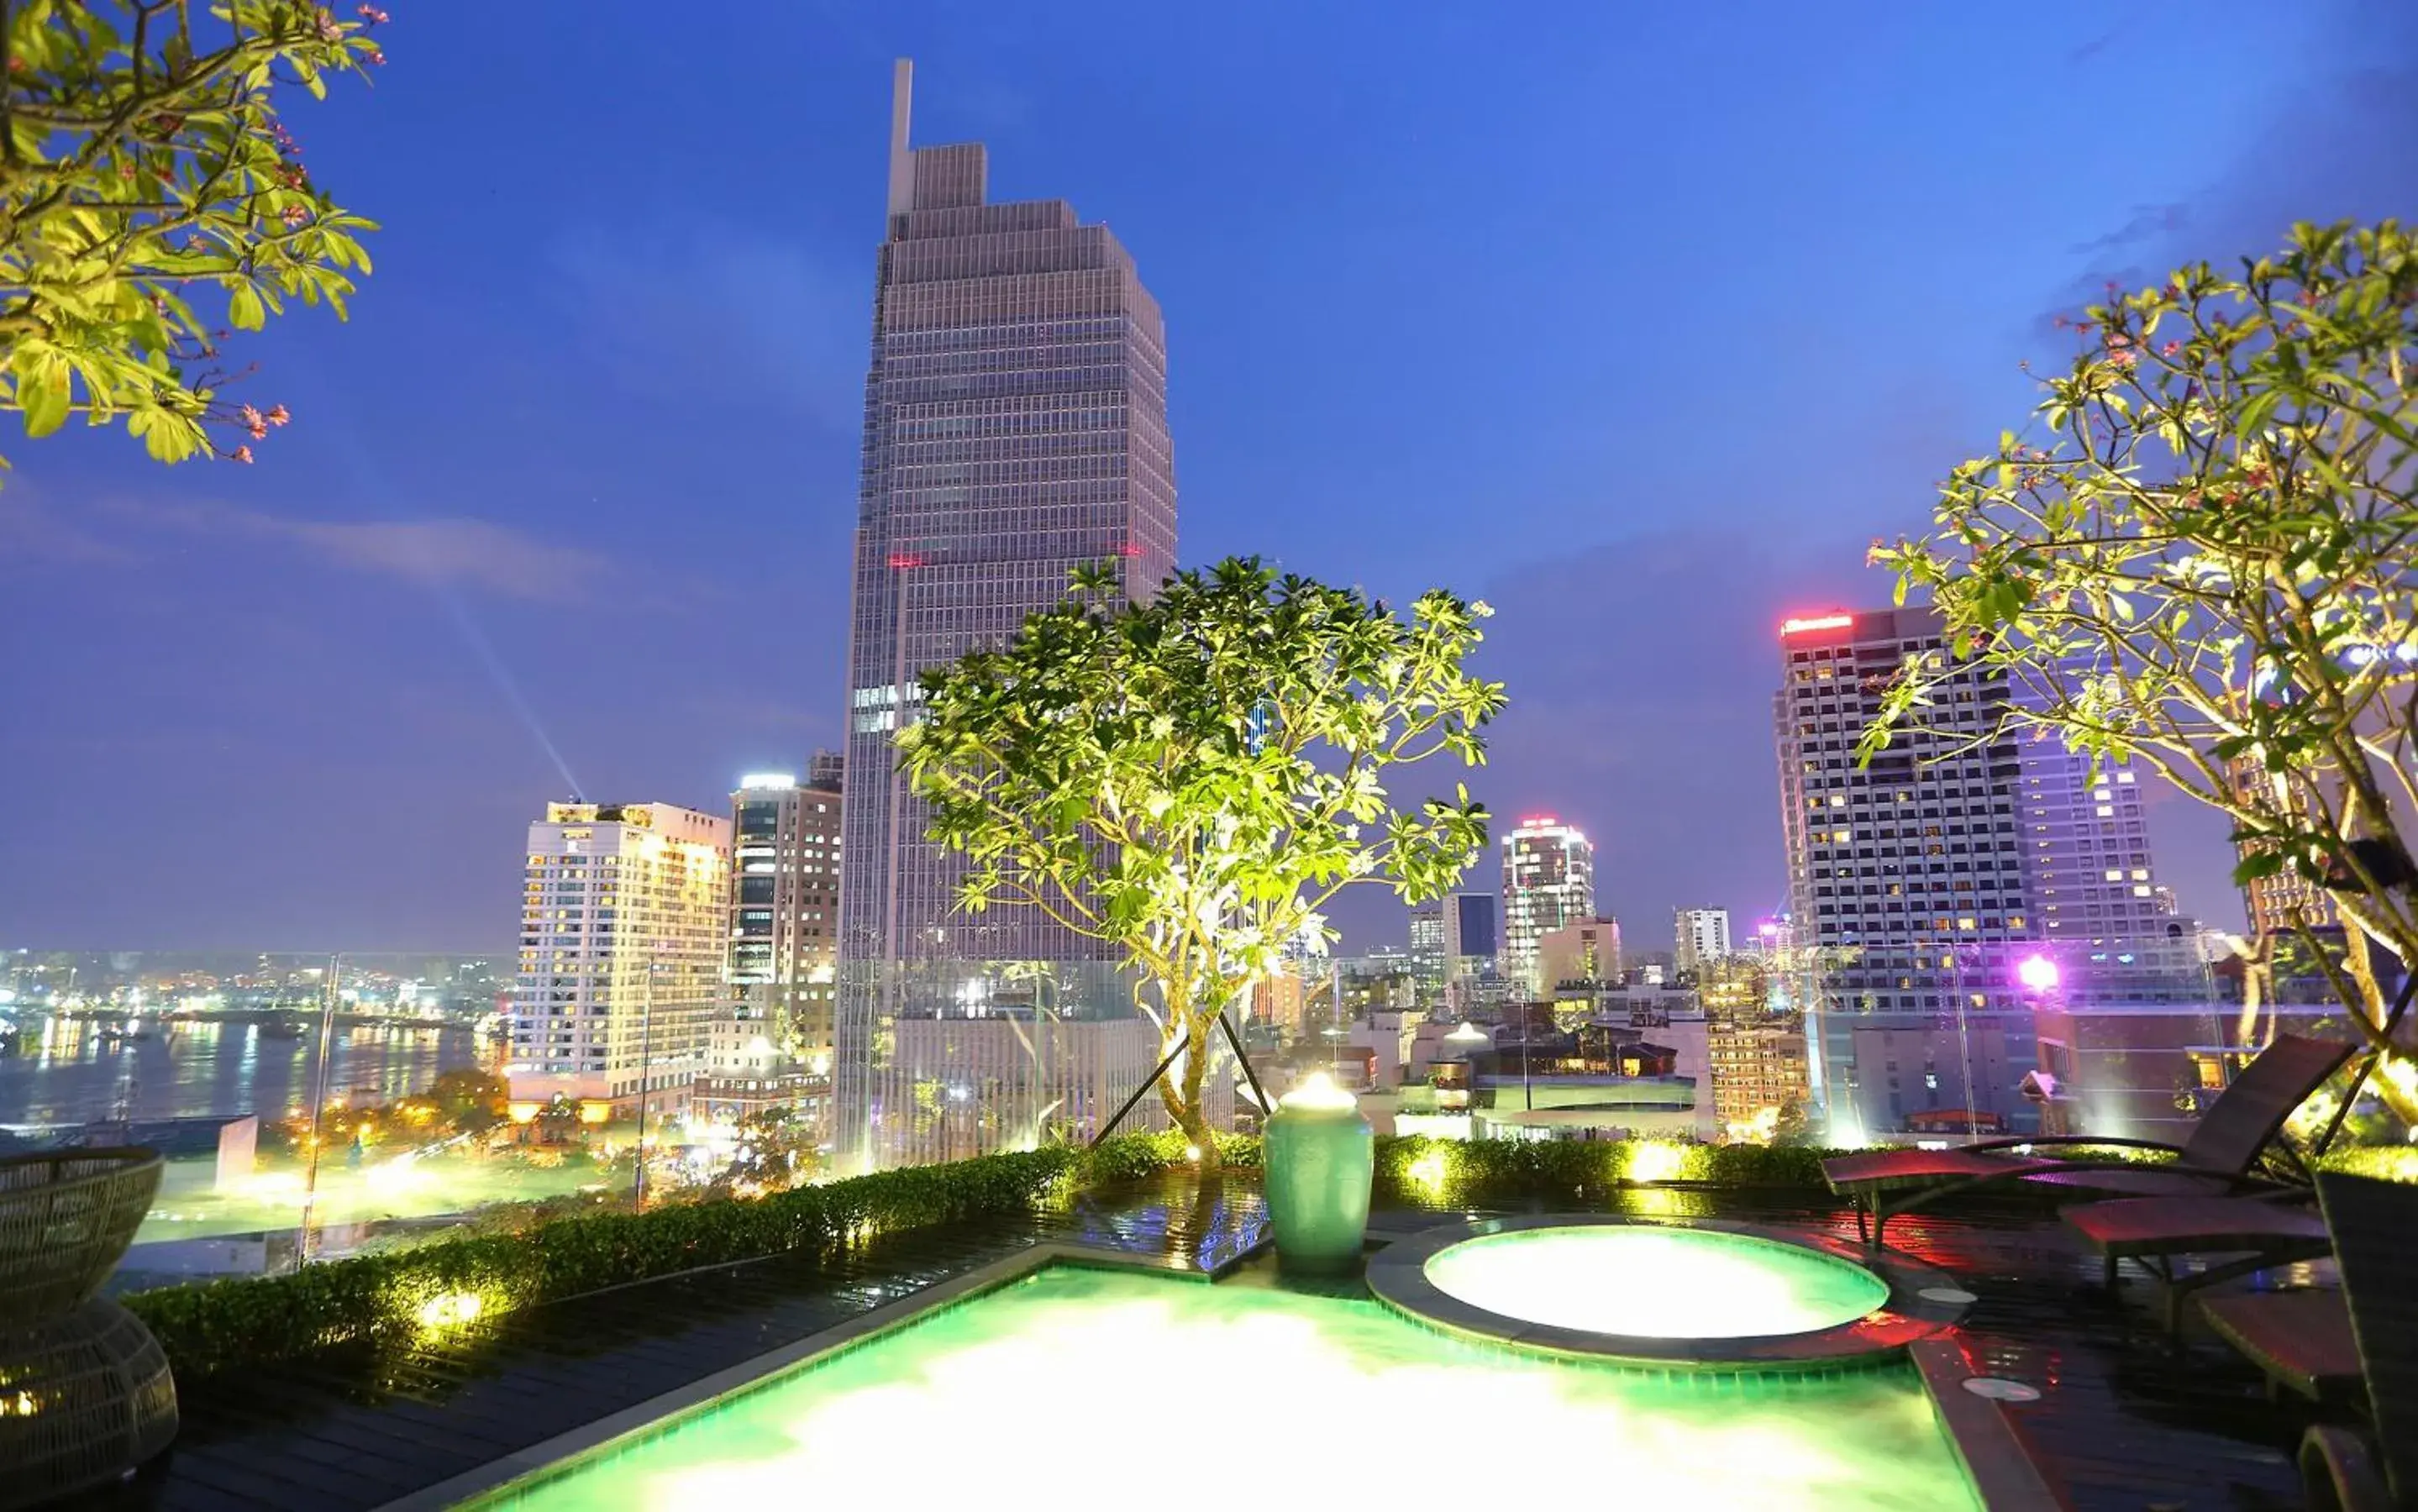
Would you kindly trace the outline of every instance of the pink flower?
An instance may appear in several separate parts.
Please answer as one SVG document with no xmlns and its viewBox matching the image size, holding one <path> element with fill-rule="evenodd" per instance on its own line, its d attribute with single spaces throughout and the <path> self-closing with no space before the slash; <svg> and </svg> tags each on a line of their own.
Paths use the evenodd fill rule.
<svg viewBox="0 0 2418 1512">
<path fill-rule="evenodd" d="M 270 406 L 265 417 L 270 425 L 282 427 L 287 423 L 291 417 L 285 406 L 281 404 Z"/>
<path fill-rule="evenodd" d="M 2162 356 L 2171 358 L 2177 355 L 2181 347 L 2181 340 L 2170 340 L 2162 344 L 2160 350 Z"/>
<path fill-rule="evenodd" d="M 367 23 L 374 25 L 386 23 L 390 18 L 386 11 L 372 5 L 364 4 L 359 8 L 359 12 Z"/>
<path fill-rule="evenodd" d="M 300 205 L 288 205 L 280 213 L 280 218 L 289 229 L 299 228 L 309 220 L 309 210 Z"/>
<path fill-rule="evenodd" d="M 264 423 L 264 416 L 251 404 L 244 404 L 239 408 L 238 413 L 241 420 L 248 427 L 261 427 Z"/>
<path fill-rule="evenodd" d="M 237 446 L 230 455 L 232 460 L 241 464 L 250 465 L 254 461 L 250 446 Z"/>
<path fill-rule="evenodd" d="M 344 35 L 342 26 L 327 9 L 323 8 L 318 11 L 316 19 L 316 30 L 321 40 L 331 43 L 340 40 Z"/>
<path fill-rule="evenodd" d="M 372 48 L 365 54 L 369 63 L 375 66 L 382 66 L 387 59 L 381 49 Z"/>
</svg>

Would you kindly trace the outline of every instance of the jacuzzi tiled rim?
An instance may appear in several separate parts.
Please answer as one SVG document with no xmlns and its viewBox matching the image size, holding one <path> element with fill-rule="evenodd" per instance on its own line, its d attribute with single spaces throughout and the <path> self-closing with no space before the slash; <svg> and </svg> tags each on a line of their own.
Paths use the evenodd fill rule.
<svg viewBox="0 0 2418 1512">
<path fill-rule="evenodd" d="M 1404 1317 L 1447 1333 L 1570 1357 L 1663 1370 L 1734 1372 L 1778 1372 L 1844 1368 L 1902 1359 L 1910 1345 L 1953 1327 L 1970 1304 L 1925 1292 L 1966 1296 L 1944 1272 L 1894 1256 L 1877 1257 L 1842 1241 L 1723 1220 L 1658 1220 L 1609 1214 L 1573 1214 L 1496 1218 L 1445 1225 L 1396 1242 L 1370 1259 L 1366 1275 L 1370 1292 Z M 1473 1240 L 1520 1232 L 1599 1227 L 1682 1229 L 1727 1234 L 1805 1249 L 1867 1270 L 1888 1287 L 1888 1300 L 1871 1313 L 1839 1326 L 1786 1335 L 1698 1338 L 1623 1336 L 1544 1324 L 1477 1307 L 1441 1291 L 1427 1277 L 1427 1261 L 1448 1248 Z"/>
</svg>

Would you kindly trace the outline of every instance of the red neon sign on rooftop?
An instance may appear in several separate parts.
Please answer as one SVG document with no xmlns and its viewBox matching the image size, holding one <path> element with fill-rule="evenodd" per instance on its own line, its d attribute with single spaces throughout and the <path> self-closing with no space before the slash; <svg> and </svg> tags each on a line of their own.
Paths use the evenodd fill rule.
<svg viewBox="0 0 2418 1512">
<path fill-rule="evenodd" d="M 1835 613 L 1822 616 L 1786 619 L 1781 625 L 1781 634 L 1784 636 L 1814 632 L 1848 628 L 1854 624 L 1854 615 L 1845 613 Z"/>
<path fill-rule="evenodd" d="M 912 553 L 892 553 L 887 558 L 887 565 L 893 569 L 900 569 L 919 567 L 926 564 L 926 557 Z"/>
</svg>

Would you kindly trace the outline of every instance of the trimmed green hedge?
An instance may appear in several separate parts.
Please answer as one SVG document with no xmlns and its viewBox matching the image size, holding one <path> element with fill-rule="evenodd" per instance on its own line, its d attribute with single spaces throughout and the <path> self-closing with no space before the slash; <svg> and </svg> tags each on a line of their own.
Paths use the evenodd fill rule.
<svg viewBox="0 0 2418 1512">
<path fill-rule="evenodd" d="M 1413 1136 L 1379 1138 L 1376 1150 L 1377 1199 L 1423 1205 L 1481 1204 L 1504 1200 L 1546 1200 L 1584 1206 L 1602 1203 L 1617 1191 L 1641 1187 L 1692 1186 L 1826 1190 L 1819 1162 L 1839 1152 L 1811 1148 L 1694 1144 L 1660 1140 L 1446 1140 Z"/>
<path fill-rule="evenodd" d="M 407 1338 L 539 1304 L 702 1267 L 800 1250 L 826 1253 L 872 1235 L 1032 1209 L 1089 1172 L 1083 1153 L 1059 1148 L 889 1171 L 763 1197 L 557 1219 L 520 1233 L 483 1234 L 314 1265 L 292 1274 L 147 1291 L 120 1299 L 157 1335 L 177 1374 L 189 1382 L 232 1366 L 286 1358 L 320 1346 L 364 1338 Z M 1096 1164 L 1119 1173 L 1152 1157 L 1119 1148 L 1104 1148 Z"/>
<path fill-rule="evenodd" d="M 294 1274 L 148 1291 L 121 1299 L 158 1336 L 178 1375 L 190 1382 L 229 1367 L 285 1358 L 326 1345 L 363 1339 L 412 1339 L 543 1303 L 712 1265 L 791 1252 L 830 1253 L 870 1235 L 1033 1209 L 1075 1188 L 1139 1180 L 1187 1162 L 1185 1138 L 1174 1132 L 1117 1137 L 1093 1152 L 1058 1148 L 895 1170 L 762 1197 L 553 1218 L 522 1231 L 476 1234 L 309 1267 Z M 1449 1141 L 1405 1136 L 1377 1140 L 1376 1192 L 1382 1201 L 1439 1206 L 1513 1200 L 1599 1206 L 1621 1189 L 1663 1186 L 1821 1188 L 1820 1150 L 1629 1141 Z M 1257 1138 L 1222 1137 L 1219 1154 L 1230 1168 L 1255 1169 L 1261 1162 Z"/>
</svg>

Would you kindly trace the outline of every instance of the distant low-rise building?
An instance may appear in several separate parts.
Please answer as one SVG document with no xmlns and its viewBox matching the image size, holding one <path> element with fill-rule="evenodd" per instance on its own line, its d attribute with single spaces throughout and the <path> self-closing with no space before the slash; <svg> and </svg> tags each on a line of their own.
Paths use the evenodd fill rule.
<svg viewBox="0 0 2418 1512">
<path fill-rule="evenodd" d="M 1708 1021 L 1707 1056 L 1716 1124 L 1724 1138 L 1753 1141 L 1769 1140 L 1794 1107 L 1801 1117 L 1810 1091 L 1807 1046 L 1801 1021 L 1758 1015 L 1751 1017 L 1728 1016 Z"/>
<path fill-rule="evenodd" d="M 1619 925 L 1614 918 L 1598 917 L 1570 923 L 1541 935 L 1537 947 L 1539 995 L 1549 995 L 1565 983 L 1618 983 L 1623 977 L 1623 961 Z"/>
</svg>

